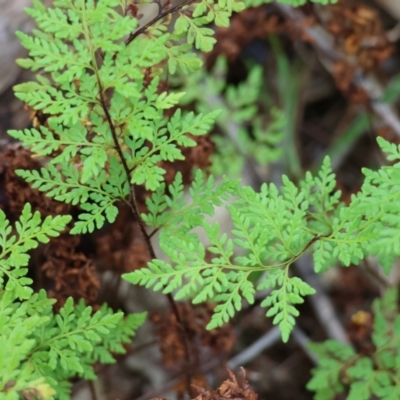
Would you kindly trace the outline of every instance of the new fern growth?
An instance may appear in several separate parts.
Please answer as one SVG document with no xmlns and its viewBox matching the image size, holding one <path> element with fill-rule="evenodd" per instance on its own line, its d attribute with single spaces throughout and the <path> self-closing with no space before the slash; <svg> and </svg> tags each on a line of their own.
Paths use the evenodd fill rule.
<svg viewBox="0 0 400 400">
<path fill-rule="evenodd" d="M 211 135 L 216 147 L 215 153 L 211 157 L 212 164 L 210 170 L 215 175 L 239 176 L 241 172 L 246 158 L 252 157 L 260 164 L 265 165 L 278 160 L 283 154 L 283 150 L 279 145 L 283 139 L 285 126 L 284 112 L 276 108 L 269 111 L 259 110 L 259 100 L 260 94 L 263 90 L 263 71 L 261 65 L 255 65 L 250 69 L 247 79 L 238 85 L 226 85 L 227 65 L 227 60 L 221 57 L 217 61 L 211 73 L 203 70 L 199 70 L 189 75 L 181 74 L 173 79 L 174 85 L 181 86 L 185 89 L 185 94 L 180 101 L 181 104 L 190 104 L 195 102 L 197 112 L 209 112 L 216 108 L 222 110 L 215 122 L 219 129 L 224 135 Z M 265 114 L 270 117 L 265 119 Z M 201 87 L 201 91 L 197 88 Z"/>
</svg>

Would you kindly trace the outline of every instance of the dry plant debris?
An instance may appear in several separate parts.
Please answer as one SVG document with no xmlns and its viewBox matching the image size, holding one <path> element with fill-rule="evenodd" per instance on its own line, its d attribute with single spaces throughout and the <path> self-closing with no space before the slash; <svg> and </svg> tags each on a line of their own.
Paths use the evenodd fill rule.
<svg viewBox="0 0 400 400">
<path fill-rule="evenodd" d="M 204 377 L 201 373 L 197 373 L 201 368 L 205 364 L 214 358 L 218 360 L 221 365 L 226 357 L 235 344 L 235 337 L 231 325 L 227 324 L 220 328 L 209 331 L 205 328 L 211 318 L 213 306 L 209 304 L 192 305 L 188 303 L 177 303 L 178 309 L 184 323 L 190 349 L 192 364 L 192 369 L 191 373 L 195 378 L 195 382 L 200 382 L 204 381 Z M 164 365 L 180 373 L 186 372 L 188 367 L 185 362 L 185 348 L 181 338 L 181 327 L 177 323 L 174 312 L 167 315 L 160 313 L 153 313 L 152 319 L 158 339 Z M 177 393 L 184 393 L 186 388 L 182 379 L 174 388 Z"/>
<path fill-rule="evenodd" d="M 352 103 L 357 104 L 367 104 L 370 100 L 368 94 L 361 88 L 356 85 L 356 75 L 359 70 L 365 73 L 378 71 L 383 62 L 391 56 L 394 50 L 394 46 L 389 41 L 383 28 L 377 11 L 365 5 L 348 6 L 345 2 L 341 1 L 339 4 L 329 7 L 327 11 L 329 18 L 325 24 L 327 30 L 333 37 L 337 52 L 345 54 L 346 60 L 337 61 L 333 66 L 332 73 L 334 79 L 337 86 Z"/>
<path fill-rule="evenodd" d="M 83 298 L 90 304 L 95 304 L 100 286 L 96 271 L 112 270 L 118 274 L 142 268 L 149 260 L 148 252 L 129 209 L 122 204 L 117 221 L 89 238 L 65 235 L 51 241 L 34 260 L 39 264 L 33 267 L 38 269 L 36 285 L 48 287 L 50 295 L 57 298 L 59 307 L 66 297 Z M 358 71 L 379 73 L 381 64 L 392 54 L 394 47 L 387 39 L 377 12 L 366 5 L 349 6 L 344 0 L 337 5 L 325 7 L 327 19 L 321 23 L 334 39 L 334 50 L 345 55 L 345 59 L 334 63 L 331 73 L 340 91 L 354 104 L 368 104 L 371 100 L 368 94 L 356 84 Z M 249 387 L 242 369 L 242 377 L 237 377 L 229 371 L 230 378 L 214 391 L 208 388 L 204 375 L 197 371 L 209 357 L 222 358 L 233 348 L 235 340 L 232 329 L 229 325 L 211 332 L 204 330 L 211 314 L 212 306 L 206 305 L 192 306 L 188 304 L 179 304 L 179 309 L 188 328 L 191 352 L 194 362 L 193 384 L 198 394 L 194 400 L 257 399 L 257 395 Z M 217 29 L 217 45 L 206 61 L 210 65 L 218 55 L 225 55 L 231 62 L 237 59 L 248 44 L 255 39 L 265 40 L 268 34 L 285 34 L 290 40 L 313 41 L 302 29 L 296 28 L 293 19 L 285 21 L 272 5 L 261 8 L 249 9 L 233 17 L 231 27 Z M 15 175 L 15 169 L 34 169 L 40 167 L 40 161 L 32 159 L 29 152 L 21 148 L 13 147 L 0 154 L 0 205 L 11 217 L 19 214 L 24 203 L 29 201 L 33 207 L 44 215 L 71 213 L 71 207 L 52 200 L 32 188 Z M 352 297 L 336 301 L 344 308 L 346 304 L 353 303 L 351 309 L 344 309 L 344 314 L 352 315 L 348 330 L 351 340 L 367 354 L 371 351 L 369 339 L 373 322 L 371 313 L 363 311 L 354 313 L 354 303 L 362 303 L 366 295 L 362 292 L 366 285 L 356 285 L 360 282 L 350 273 L 344 273 L 341 288 Z M 181 373 L 185 369 L 184 350 L 179 327 L 173 314 L 168 315 L 154 314 L 153 321 L 160 344 L 164 365 Z M 159 164 L 167 170 L 166 182 L 171 183 L 177 171 L 182 171 L 185 184 L 191 181 L 191 168 L 195 166 L 204 169 L 210 164 L 209 157 L 214 152 L 214 146 L 209 137 L 192 137 L 199 144 L 195 147 L 183 150 L 186 160 Z M 146 190 L 138 188 L 139 210 L 145 211 Z M 39 114 L 31 114 L 34 127 L 46 124 L 46 118 Z M 312 14 L 305 17 L 303 27 L 322 21 Z M 386 126 L 377 132 L 384 137 L 396 138 Z M 185 391 L 183 382 L 174 387 L 179 394 Z M 168 89 L 168 81 L 160 82 L 160 92 Z M 133 3 L 129 8 L 133 16 L 139 11 Z M 146 70 L 145 78 L 148 85 L 151 81 L 150 70 Z M 93 246 L 88 250 L 88 241 Z"/>
<path fill-rule="evenodd" d="M 117 273 L 122 273 L 132 271 L 144 267 L 150 259 L 146 245 L 140 234 L 139 229 L 133 220 L 131 210 L 124 204 L 119 205 L 119 214 L 115 222 L 109 226 L 96 236 L 95 241 L 95 260 L 98 271 L 112 270 Z"/>
<path fill-rule="evenodd" d="M 253 40 L 257 38 L 264 39 L 270 34 L 285 33 L 285 24 L 281 17 L 272 11 L 272 8 L 258 7 L 260 8 L 249 8 L 234 16 L 231 21 L 230 27 L 226 28 L 218 28 L 215 38 L 216 37 L 217 42 L 212 52 L 207 55 L 209 63 L 213 63 L 217 56 L 225 55 L 229 61 L 233 61 L 239 56 L 243 49 Z"/>
<path fill-rule="evenodd" d="M 257 400 L 258 396 L 250 387 L 246 379 L 245 370 L 241 367 L 241 375 L 238 377 L 235 376 L 232 371 L 228 371 L 229 375 L 229 379 L 225 380 L 216 391 L 209 391 L 205 389 L 201 388 L 195 387 L 199 394 L 194 400 Z"/>
<path fill-rule="evenodd" d="M 343 52 L 348 56 L 350 61 L 356 65 L 364 71 L 374 71 L 394 52 L 394 47 L 389 41 L 383 28 L 377 11 L 365 5 L 347 6 L 343 1 L 338 4 L 330 7 L 330 18 L 327 24 L 327 29 L 333 36 L 338 49 Z"/>
<path fill-rule="evenodd" d="M 100 284 L 98 280 L 93 262 L 86 257 L 83 253 L 76 250 L 80 243 L 81 237 L 65 234 L 55 238 L 36 252 L 32 258 L 36 263 L 30 267 L 36 269 L 35 273 L 37 277 L 36 283 L 37 287 L 46 287 L 50 296 L 57 299 L 56 308 L 61 307 L 70 295 L 76 300 L 83 298 L 87 304 L 94 304 Z M 39 211 L 43 216 L 66 214 L 71 213 L 71 206 L 65 203 L 61 203 L 51 199 L 29 185 L 15 174 L 16 169 L 38 169 L 41 165 L 31 157 L 31 153 L 21 147 L 11 148 L 0 154 L 0 178 L 2 183 L 0 187 L 1 198 L 5 200 L 0 205 L 11 218 L 19 215 L 25 203 L 30 202 L 33 209 Z"/>
<path fill-rule="evenodd" d="M 41 167 L 40 163 L 32 158 L 29 151 L 20 147 L 10 147 L 0 154 L 0 195 L 2 200 L 0 205 L 12 219 L 19 215 L 25 203 L 30 202 L 33 210 L 38 210 L 43 216 L 61 214 L 66 214 L 70 212 L 70 205 L 58 202 L 46 196 L 37 190 L 31 188 L 31 186 L 22 179 L 16 175 L 15 170 L 20 169 L 37 169 Z"/>
<path fill-rule="evenodd" d="M 211 318 L 213 307 L 211 304 L 204 304 L 194 305 L 187 303 L 178 303 L 179 312 L 185 322 L 185 324 L 190 342 L 194 360 L 196 360 L 198 365 L 209 359 L 209 355 L 222 356 L 230 351 L 235 343 L 235 337 L 231 325 L 227 324 L 220 328 L 209 331 L 205 329 Z M 164 315 L 160 313 L 154 313 L 152 319 L 155 329 L 156 335 L 160 341 L 160 347 L 163 358 L 164 366 L 171 367 L 184 363 L 184 347 L 181 338 L 180 328 L 178 325 L 174 314 Z"/>
<path fill-rule="evenodd" d="M 68 234 L 64 234 L 50 242 L 44 249 L 44 254 L 46 261 L 42 264 L 41 268 L 46 277 L 54 280 L 54 285 L 52 289 L 48 291 L 49 296 L 57 299 L 56 308 L 61 307 L 65 302 L 68 297 L 72 296 L 75 300 L 84 299 L 86 304 L 91 305 L 95 304 L 100 286 L 93 261 L 87 258 L 82 252 L 78 252 L 76 248 L 79 244 L 80 240 L 80 236 L 73 236 Z"/>
<path fill-rule="evenodd" d="M 258 396 L 250 387 L 246 378 L 245 370 L 242 367 L 240 376 L 236 376 L 232 371 L 228 370 L 229 378 L 223 382 L 215 391 L 206 389 L 195 385 L 193 385 L 194 389 L 199 393 L 193 400 L 257 400 Z M 154 398 L 151 400 L 166 400 L 168 399 L 162 398 Z"/>
</svg>

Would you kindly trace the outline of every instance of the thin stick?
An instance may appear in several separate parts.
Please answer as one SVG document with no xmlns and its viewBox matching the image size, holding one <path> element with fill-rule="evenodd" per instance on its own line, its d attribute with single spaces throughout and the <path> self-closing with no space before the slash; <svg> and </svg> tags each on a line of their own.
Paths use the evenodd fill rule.
<svg viewBox="0 0 400 400">
<path fill-rule="evenodd" d="M 292 332 L 292 335 L 295 340 L 300 347 L 301 347 L 304 352 L 314 364 L 318 364 L 318 358 L 308 347 L 310 340 L 306 334 L 299 328 L 295 326 Z"/>
<path fill-rule="evenodd" d="M 344 344 L 349 344 L 350 342 L 346 332 L 338 318 L 332 303 L 325 291 L 318 276 L 314 271 L 313 266 L 313 262 L 310 254 L 306 254 L 298 260 L 297 260 L 295 264 L 299 273 L 303 280 L 310 284 L 316 291 L 316 293 L 308 299 L 311 303 L 318 319 L 322 325 L 328 337 L 339 341 Z"/>
<path fill-rule="evenodd" d="M 302 31 L 312 38 L 312 45 L 319 51 L 320 55 L 326 56 L 320 61 L 329 72 L 332 68 L 332 62 L 339 61 L 347 61 L 345 54 L 339 52 L 334 48 L 332 37 L 323 29 L 319 26 L 309 26 L 305 23 L 306 17 L 301 11 L 287 5 L 276 3 L 276 7 Z M 379 83 L 371 77 L 365 75 L 359 68 L 354 75 L 353 83 L 361 88 L 366 92 L 370 99 L 370 104 L 375 113 L 391 128 L 396 135 L 400 137 L 400 121 L 399 117 L 392 107 L 388 104 L 384 103 L 379 100 L 382 95 L 383 90 Z"/>
<path fill-rule="evenodd" d="M 272 346 L 280 339 L 281 335 L 279 327 L 275 326 L 267 332 L 260 338 L 254 342 L 240 353 L 235 356 L 228 361 L 227 365 L 228 369 L 234 370 L 248 363 L 254 359 L 267 349 Z"/>
<path fill-rule="evenodd" d="M 370 275 L 380 288 L 380 289 L 384 291 L 388 289 L 391 285 L 389 281 L 386 277 L 381 275 L 379 271 L 370 263 L 370 259 L 368 257 L 363 260 L 363 264 L 365 269 L 369 275 Z"/>
<path fill-rule="evenodd" d="M 197 0 L 186 0 L 181 3 L 182 4 L 177 5 L 162 13 L 161 13 L 155 17 L 141 28 L 131 34 L 125 42 L 126 45 L 128 45 L 137 37 L 141 34 L 145 32 L 149 27 L 153 25 L 157 22 L 170 14 L 171 14 L 183 8 L 183 7 L 192 3 Z"/>
</svg>

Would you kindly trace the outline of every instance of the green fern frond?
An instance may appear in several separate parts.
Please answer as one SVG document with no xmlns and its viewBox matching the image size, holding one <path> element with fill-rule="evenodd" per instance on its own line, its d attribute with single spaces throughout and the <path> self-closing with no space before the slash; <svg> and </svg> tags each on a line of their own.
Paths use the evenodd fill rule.
<svg viewBox="0 0 400 400">
<path fill-rule="evenodd" d="M 148 203 L 150 213 L 143 220 L 161 230 L 160 239 L 160 247 L 172 263 L 159 260 L 150 261 L 147 268 L 123 275 L 125 279 L 132 283 L 142 285 L 166 293 L 175 292 L 176 299 L 193 298 L 193 302 L 211 301 L 219 303 L 208 328 L 220 326 L 231 318 L 235 312 L 241 309 L 243 298 L 252 304 L 256 288 L 249 278 L 251 273 L 259 271 L 268 273 L 256 290 L 268 287 L 274 289 L 263 304 L 270 307 L 269 315 L 275 315 L 274 323 L 280 324 L 284 340 L 287 340 L 298 312 L 292 306 L 303 301 L 303 297 L 313 293 L 313 289 L 299 279 L 289 277 L 289 267 L 302 253 L 313 236 L 302 227 L 302 223 L 306 226 L 305 218 L 307 205 L 302 194 L 286 178 L 284 194 L 280 195 L 274 185 L 264 185 L 261 193 L 257 194 L 251 189 L 228 185 L 229 181 L 213 190 L 202 185 L 202 175 L 198 174 L 191 189 L 193 204 L 187 207 L 182 199 L 182 185 L 179 176 L 171 187 L 169 197 L 157 191 Z M 207 222 L 205 216 L 212 215 L 214 206 L 221 205 L 221 199 L 226 199 L 230 194 L 238 198 L 228 208 L 234 227 L 231 239 L 225 234 L 220 235 L 219 224 Z M 207 245 L 202 244 L 198 234 L 191 229 L 202 226 L 207 239 Z M 208 198 L 206 202 L 201 202 L 206 194 L 212 193 L 219 194 L 214 199 Z M 206 250 L 213 256 L 209 262 L 205 261 Z M 214 184 L 209 180 L 206 186 Z M 237 255 L 239 250 L 244 255 Z"/>
</svg>

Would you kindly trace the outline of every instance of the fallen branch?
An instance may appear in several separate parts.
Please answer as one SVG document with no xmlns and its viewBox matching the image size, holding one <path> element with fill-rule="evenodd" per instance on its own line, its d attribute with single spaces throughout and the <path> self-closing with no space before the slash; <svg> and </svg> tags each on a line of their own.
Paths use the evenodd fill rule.
<svg viewBox="0 0 400 400">
<path fill-rule="evenodd" d="M 306 16 L 299 10 L 283 4 L 276 3 L 276 6 L 286 18 L 290 19 L 297 29 L 298 29 L 311 39 L 311 44 L 319 54 L 321 62 L 329 72 L 332 72 L 333 64 L 338 61 L 348 62 L 346 55 L 335 49 L 333 38 L 319 25 L 308 26 L 306 22 Z M 384 121 L 386 125 L 392 129 L 394 133 L 400 137 L 400 120 L 398 115 L 390 105 L 379 101 L 383 93 L 383 89 L 379 83 L 375 80 L 373 76 L 367 76 L 358 68 L 354 75 L 353 84 L 363 89 L 369 98 L 371 107 L 375 113 Z"/>
</svg>

